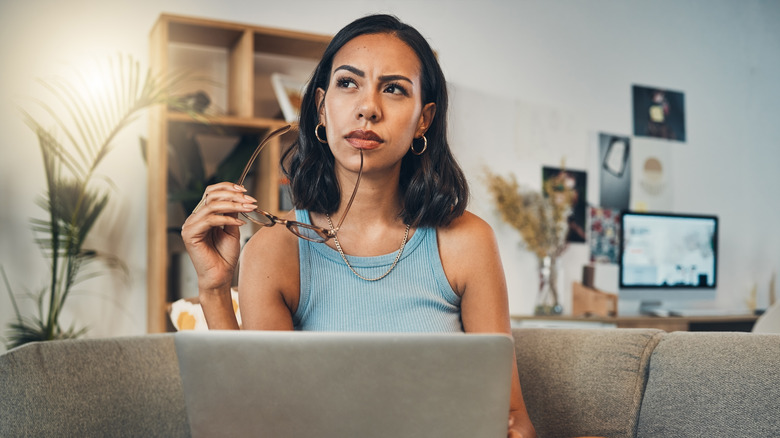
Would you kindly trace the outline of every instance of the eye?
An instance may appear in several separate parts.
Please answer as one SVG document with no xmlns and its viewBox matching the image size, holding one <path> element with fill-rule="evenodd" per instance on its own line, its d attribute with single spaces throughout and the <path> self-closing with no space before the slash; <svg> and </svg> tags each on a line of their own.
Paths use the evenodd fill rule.
<svg viewBox="0 0 780 438">
<path fill-rule="evenodd" d="M 408 93 L 405 87 L 397 83 L 391 83 L 386 86 L 385 91 L 386 92 L 393 94 L 406 96 L 409 94 Z"/>
<path fill-rule="evenodd" d="M 353 79 L 349 78 L 337 78 L 336 83 L 337 87 L 342 88 L 355 88 L 357 85 L 355 81 Z"/>
</svg>

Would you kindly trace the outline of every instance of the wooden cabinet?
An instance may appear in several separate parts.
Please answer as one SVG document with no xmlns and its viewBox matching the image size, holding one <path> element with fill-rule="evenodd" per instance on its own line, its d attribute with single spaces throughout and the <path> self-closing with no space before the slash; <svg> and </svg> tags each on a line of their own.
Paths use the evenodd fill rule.
<svg viewBox="0 0 780 438">
<path fill-rule="evenodd" d="M 197 122 L 186 114 L 173 112 L 162 106 L 150 110 L 149 137 L 147 143 L 148 176 L 147 223 L 147 328 L 149 332 L 163 332 L 168 327 L 166 309 L 168 302 L 178 297 L 171 287 L 172 258 L 181 251 L 180 227 L 186 215 L 177 204 L 169 202 L 169 145 L 171 132 L 182 127 L 208 137 L 255 135 L 262 137 L 269 131 L 285 124 L 271 84 L 271 73 L 280 73 L 307 79 L 330 40 L 329 36 L 205 19 L 164 14 L 158 18 L 150 33 L 150 66 L 156 73 L 191 71 L 192 80 L 183 86 L 181 94 L 204 90 L 211 100 L 208 125 Z M 279 162 L 281 142 L 277 141 L 268 145 L 258 160 L 252 192 L 263 208 L 280 212 L 280 175 Z"/>
</svg>

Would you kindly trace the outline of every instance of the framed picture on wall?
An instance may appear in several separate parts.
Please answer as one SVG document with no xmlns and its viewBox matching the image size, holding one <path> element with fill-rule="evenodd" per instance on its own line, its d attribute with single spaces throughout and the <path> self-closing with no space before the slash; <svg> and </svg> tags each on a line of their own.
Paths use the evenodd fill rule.
<svg viewBox="0 0 780 438">
<path fill-rule="evenodd" d="M 630 137 L 599 133 L 599 156 L 598 167 L 600 202 L 600 206 L 620 210 L 625 210 L 629 209 L 631 181 L 631 155 L 630 151 L 631 141 Z"/>
<path fill-rule="evenodd" d="M 684 99 L 684 94 L 681 92 L 649 87 L 633 85 L 633 104 L 634 136 L 663 138 L 682 142 L 686 142 Z"/>
<path fill-rule="evenodd" d="M 587 173 L 583 171 L 550 167 L 545 166 L 542 170 L 542 187 L 550 180 L 555 180 L 555 183 L 564 184 L 575 192 L 575 195 L 571 202 L 571 213 L 568 219 L 568 225 L 569 229 L 566 241 L 574 243 L 582 243 L 586 242 L 586 210 L 587 204 L 586 200 L 587 188 Z"/>
</svg>

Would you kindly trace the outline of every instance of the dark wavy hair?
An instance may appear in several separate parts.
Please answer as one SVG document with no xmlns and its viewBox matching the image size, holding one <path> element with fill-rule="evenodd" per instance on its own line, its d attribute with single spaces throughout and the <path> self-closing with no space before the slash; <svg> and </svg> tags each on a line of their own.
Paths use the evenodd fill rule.
<svg viewBox="0 0 780 438">
<path fill-rule="evenodd" d="M 321 87 L 327 93 L 334 55 L 348 42 L 360 35 L 386 33 L 396 36 L 414 50 L 421 64 L 422 90 L 422 105 L 433 102 L 436 106 L 436 114 L 426 134 L 428 145 L 424 153 L 418 156 L 408 151 L 402 160 L 399 186 L 402 196 L 403 207 L 401 217 L 405 223 L 414 226 L 445 226 L 463 213 L 468 202 L 468 184 L 462 171 L 451 152 L 446 136 L 448 97 L 444 75 L 433 51 L 424 37 L 415 29 L 390 15 L 371 15 L 356 20 L 338 32 L 328 45 L 310 80 L 302 99 L 298 139 L 281 157 L 282 169 L 289 180 L 295 208 L 323 214 L 336 212 L 341 199 L 340 190 L 334 169 L 334 157 L 328 146 L 319 142 L 315 136 L 315 129 L 318 124 L 318 109 L 316 103 L 316 90 Z"/>
</svg>

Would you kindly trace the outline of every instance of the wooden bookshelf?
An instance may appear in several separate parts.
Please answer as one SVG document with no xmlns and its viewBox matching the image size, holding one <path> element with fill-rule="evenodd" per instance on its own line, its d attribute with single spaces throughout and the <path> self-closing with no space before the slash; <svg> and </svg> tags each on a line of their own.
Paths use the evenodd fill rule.
<svg viewBox="0 0 780 438">
<path fill-rule="evenodd" d="M 210 129 L 215 132 L 246 133 L 265 133 L 285 124 L 275 99 L 270 80 L 270 72 L 276 72 L 308 77 L 330 40 L 329 36 L 208 19 L 166 14 L 161 14 L 150 32 L 150 65 L 155 74 L 197 69 L 195 76 L 205 76 L 209 78 L 205 85 L 212 100 L 214 111 L 205 125 L 185 114 L 173 112 L 162 106 L 151 109 L 147 147 L 148 172 L 147 185 L 147 331 L 151 333 L 167 331 L 167 304 L 178 297 L 171 289 L 171 260 L 173 255 L 181 252 L 180 237 L 175 231 L 183 221 L 182 214 L 173 214 L 174 206 L 168 201 L 168 159 L 169 129 L 174 123 L 191 125 L 193 129 Z M 269 144 L 258 159 L 253 196 L 263 205 L 279 213 L 281 142 L 277 140 Z M 184 84 L 183 93 L 201 90 L 204 83 Z"/>
</svg>

